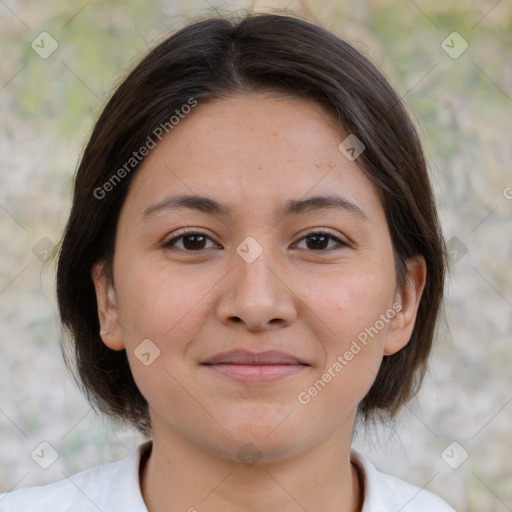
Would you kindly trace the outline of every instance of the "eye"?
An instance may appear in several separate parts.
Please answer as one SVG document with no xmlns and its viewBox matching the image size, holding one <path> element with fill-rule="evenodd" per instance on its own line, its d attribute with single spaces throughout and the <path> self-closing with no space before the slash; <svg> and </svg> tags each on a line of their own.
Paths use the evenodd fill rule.
<svg viewBox="0 0 512 512">
<path fill-rule="evenodd" d="M 182 247 L 177 247 L 179 249 L 188 252 L 198 252 L 206 249 L 209 247 L 205 247 L 206 241 L 209 240 L 213 242 L 212 239 L 205 234 L 201 232 L 191 231 L 186 231 L 164 243 L 163 248 L 173 250 L 176 246 L 176 242 L 182 240 Z"/>
<path fill-rule="evenodd" d="M 306 244 L 308 249 L 312 249 L 314 251 L 325 251 L 328 247 L 330 241 L 336 241 L 338 246 L 345 247 L 349 245 L 338 238 L 328 232 L 320 231 L 312 231 L 298 241 L 307 240 Z"/>
<path fill-rule="evenodd" d="M 205 246 L 208 240 L 214 241 L 204 233 L 190 230 L 183 232 L 164 243 L 163 247 L 170 250 L 177 249 L 187 252 L 197 252 L 210 248 Z M 345 247 L 349 245 L 327 231 L 312 231 L 298 241 L 296 245 L 306 239 L 306 248 L 318 252 L 334 248 L 329 246 L 329 242 L 335 241 L 337 246 Z M 181 240 L 182 246 L 176 246 Z M 213 247 L 219 247 L 215 242 Z"/>
</svg>

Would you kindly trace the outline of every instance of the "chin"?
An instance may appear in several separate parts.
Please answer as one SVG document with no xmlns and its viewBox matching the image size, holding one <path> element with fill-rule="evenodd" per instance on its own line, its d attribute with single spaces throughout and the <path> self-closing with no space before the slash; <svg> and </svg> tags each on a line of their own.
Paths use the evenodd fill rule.
<svg viewBox="0 0 512 512">
<path fill-rule="evenodd" d="M 263 436 L 259 438 L 252 437 L 231 439 L 229 445 L 217 446 L 210 446 L 208 451 L 220 457 L 233 462 L 240 462 L 245 465 L 251 467 L 257 464 L 273 463 L 283 461 L 299 454 L 307 448 L 293 439 L 275 439 L 271 441 Z"/>
<path fill-rule="evenodd" d="M 246 459 L 257 460 L 261 463 L 284 460 L 305 451 L 309 446 L 315 445 L 319 436 L 312 432 L 313 425 L 307 419 L 295 417 L 290 408 L 281 407 L 268 410 L 266 415 L 260 407 L 255 415 L 246 414 L 232 418 L 229 424 L 225 423 L 225 428 L 232 436 L 227 436 L 227 444 L 222 443 L 222 448 L 218 452 L 223 458 L 242 461 Z M 250 406 L 246 411 L 250 413 Z M 212 439 L 207 440 L 211 443 Z"/>
</svg>

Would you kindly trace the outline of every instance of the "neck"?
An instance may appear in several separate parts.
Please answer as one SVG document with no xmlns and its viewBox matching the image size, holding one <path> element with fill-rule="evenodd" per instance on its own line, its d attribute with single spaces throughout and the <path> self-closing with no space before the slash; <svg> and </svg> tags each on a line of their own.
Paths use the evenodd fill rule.
<svg viewBox="0 0 512 512">
<path fill-rule="evenodd" d="M 221 512 L 233 512 L 241 510 L 249 512 L 269 511 L 292 512 L 303 510 L 310 512 L 359 512 L 362 508 L 363 495 L 357 468 L 350 460 L 350 441 L 341 444 L 338 437 L 287 459 L 264 463 L 259 462 L 251 466 L 216 456 L 189 442 L 178 434 L 161 436 L 154 430 L 152 451 L 147 461 L 141 468 L 141 491 L 149 512 L 164 510 L 171 512 Z"/>
</svg>

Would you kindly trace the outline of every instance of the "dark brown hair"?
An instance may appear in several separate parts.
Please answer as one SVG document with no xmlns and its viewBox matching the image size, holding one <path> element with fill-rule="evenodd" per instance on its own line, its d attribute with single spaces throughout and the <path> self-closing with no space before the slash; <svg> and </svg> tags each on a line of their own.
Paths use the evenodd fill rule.
<svg viewBox="0 0 512 512">
<path fill-rule="evenodd" d="M 76 173 L 73 205 L 61 245 L 57 273 L 57 294 L 62 323 L 71 336 L 78 381 L 92 405 L 113 418 L 126 421 L 148 435 L 151 430 L 147 403 L 134 382 L 125 351 L 112 351 L 102 342 L 91 270 L 95 263 L 102 260 L 111 265 L 119 214 L 139 162 L 132 161 L 133 169 L 126 166 L 134 151 L 144 146 L 155 131 L 192 98 L 198 102 L 224 97 L 237 92 L 278 92 L 314 100 L 340 120 L 340 134 L 354 134 L 366 147 L 356 162 L 378 188 L 385 211 L 393 245 L 398 282 L 404 286 L 407 258 L 420 254 L 424 256 L 427 266 L 427 279 L 410 342 L 396 354 L 384 358 L 373 385 L 359 405 L 359 419 L 394 417 L 399 408 L 417 392 L 425 371 L 442 299 L 445 268 L 445 250 L 421 144 L 400 99 L 380 72 L 354 47 L 319 26 L 294 17 L 272 14 L 250 14 L 242 18 L 218 17 L 198 21 L 180 30 L 155 47 L 127 76 L 109 100 L 96 123 Z M 123 178 L 112 182 L 113 175 L 124 166 Z M 64 344 L 65 359 L 71 364 Z"/>
</svg>

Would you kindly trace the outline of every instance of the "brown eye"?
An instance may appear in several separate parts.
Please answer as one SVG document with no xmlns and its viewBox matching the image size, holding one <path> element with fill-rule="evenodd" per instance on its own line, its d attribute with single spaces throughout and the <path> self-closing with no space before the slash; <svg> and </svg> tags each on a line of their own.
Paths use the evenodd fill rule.
<svg viewBox="0 0 512 512">
<path fill-rule="evenodd" d="M 168 249 L 172 249 L 176 248 L 189 252 L 193 252 L 200 251 L 206 249 L 205 245 L 210 238 L 204 234 L 199 232 L 187 232 L 175 237 L 164 244 L 164 248 Z M 176 243 L 181 240 L 183 245 L 181 247 L 177 247 Z"/>
<path fill-rule="evenodd" d="M 303 240 L 307 240 L 306 244 L 306 248 L 310 250 L 317 251 L 324 251 L 333 247 L 328 247 L 330 241 L 336 241 L 338 246 L 345 246 L 347 245 L 336 237 L 328 233 L 322 232 L 314 232 L 309 234 L 302 238 L 299 242 Z"/>
</svg>

